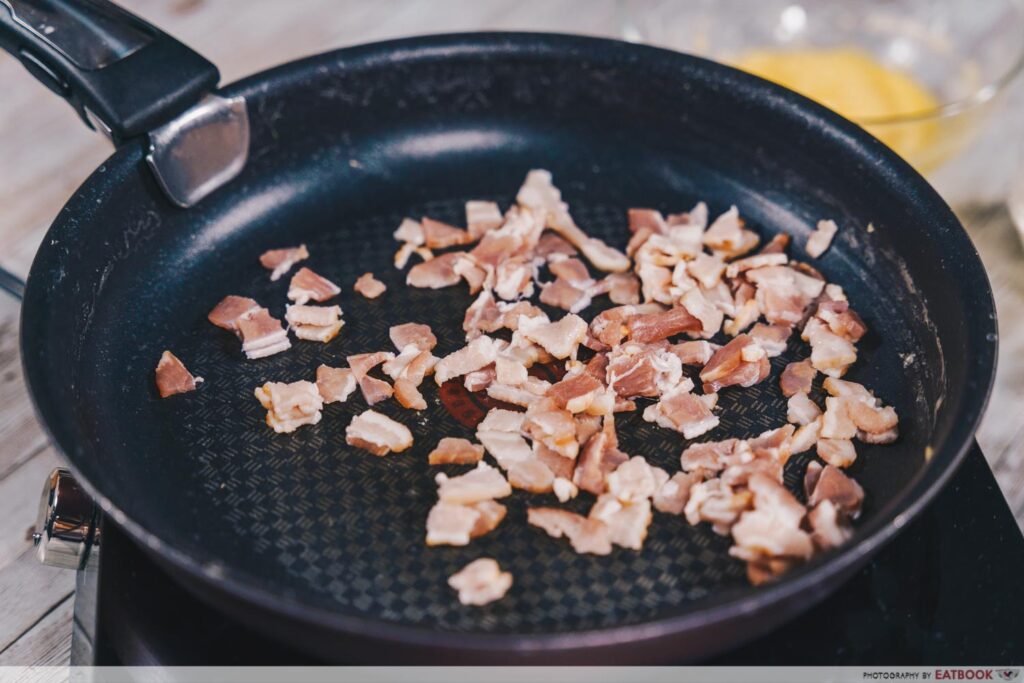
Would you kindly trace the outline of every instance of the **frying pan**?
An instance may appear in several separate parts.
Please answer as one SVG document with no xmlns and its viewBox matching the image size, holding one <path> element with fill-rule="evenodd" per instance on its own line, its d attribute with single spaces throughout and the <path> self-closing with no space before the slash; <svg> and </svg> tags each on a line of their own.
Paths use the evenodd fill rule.
<svg viewBox="0 0 1024 683">
<path fill-rule="evenodd" d="M 2 43 L 119 144 L 116 151 L 79 189 L 55 219 L 32 265 L 23 302 L 22 350 L 31 396 L 54 442 L 106 515 L 190 589 L 227 612 L 327 660 L 374 662 L 542 663 L 661 662 L 699 659 L 766 631 L 833 591 L 932 499 L 969 449 L 993 380 L 997 327 L 990 289 L 977 253 L 951 211 L 915 171 L 855 125 L 791 92 L 718 64 L 673 52 L 614 41 L 563 35 L 473 34 L 420 37 L 338 50 L 281 66 L 214 91 L 217 70 L 176 41 L 104 3 L 29 3 L 1 0 Z M 849 378 L 867 385 L 901 414 L 901 439 L 891 446 L 860 445 L 851 472 L 868 494 L 853 540 L 764 587 L 749 587 L 741 564 L 727 557 L 728 540 L 678 517 L 657 514 L 642 553 L 617 549 L 608 557 L 581 556 L 525 523 L 525 507 L 554 499 L 513 495 L 504 524 L 466 548 L 425 548 L 424 520 L 437 495 L 425 456 L 441 436 L 472 436 L 429 388 L 427 411 L 412 413 L 385 402 L 378 409 L 410 426 L 417 442 L 410 452 L 379 459 L 344 445 L 349 417 L 365 409 L 360 398 L 327 406 L 321 424 L 281 436 L 267 429 L 251 390 L 266 381 L 308 379 L 320 363 L 340 365 L 347 354 L 389 348 L 387 328 L 402 321 L 427 322 L 436 330 L 442 355 L 464 344 L 460 323 L 470 297 L 464 289 L 410 290 L 392 264 L 392 231 L 403 216 L 428 216 L 460 224 L 466 199 L 493 199 L 507 207 L 528 168 L 550 168 L 583 229 L 621 248 L 626 240 L 625 210 L 634 205 L 679 212 L 704 199 L 715 215 L 734 203 L 764 240 L 783 230 L 795 236 L 796 253 L 815 221 L 829 216 L 842 226 L 833 246 L 815 265 L 843 288 L 870 328 Z M 307 243 L 310 267 L 342 285 L 346 328 L 331 344 L 297 342 L 289 352 L 258 361 L 244 361 L 236 338 L 209 325 L 204 316 L 226 293 L 252 296 L 282 316 L 287 278 L 272 284 L 256 260 L 265 249 Z M 795 340 L 762 385 L 721 394 L 721 427 L 704 438 L 747 437 L 786 422 L 777 373 L 808 350 Z M 445 578 L 480 555 L 494 557 L 515 576 L 506 598 L 482 608 L 460 607 Z M 675 472 L 684 441 L 631 415 L 618 422 L 624 450 Z M 161 401 L 153 385 L 153 367 L 166 347 L 206 380 L 197 392 Z M 351 294 L 352 282 L 372 270 L 389 288 L 373 302 Z M 788 462 L 785 481 L 796 491 L 811 453 Z M 69 44 L 109 46 L 108 54 L 78 63 Z M 60 30 L 49 36 L 30 20 L 41 6 Z M 84 13 L 99 13 L 103 21 L 74 22 Z M 586 510 L 582 495 L 568 507 Z"/>
</svg>

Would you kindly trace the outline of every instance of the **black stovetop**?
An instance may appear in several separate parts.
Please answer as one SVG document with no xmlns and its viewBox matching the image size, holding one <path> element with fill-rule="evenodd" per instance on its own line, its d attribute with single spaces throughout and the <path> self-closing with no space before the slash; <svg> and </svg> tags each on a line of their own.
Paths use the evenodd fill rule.
<svg viewBox="0 0 1024 683">
<path fill-rule="evenodd" d="M 832 596 L 773 633 L 702 663 L 729 665 L 858 665 L 1019 664 L 1024 657 L 1024 540 L 980 451 L 976 447 L 952 481 L 923 514 Z M 302 654 L 254 632 L 203 604 L 176 584 L 112 524 L 105 525 L 99 569 L 79 572 L 72 659 L 74 664 L 119 665 L 242 665 L 314 663 Z"/>
</svg>

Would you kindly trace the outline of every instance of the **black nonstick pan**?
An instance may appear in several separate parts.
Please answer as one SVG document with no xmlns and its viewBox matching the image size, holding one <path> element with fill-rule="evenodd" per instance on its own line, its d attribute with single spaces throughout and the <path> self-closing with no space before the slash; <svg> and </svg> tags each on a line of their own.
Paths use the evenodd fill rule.
<svg viewBox="0 0 1024 683">
<path fill-rule="evenodd" d="M 1 42 L 119 143 L 118 149 L 76 192 L 53 223 L 33 263 L 23 303 L 22 346 L 27 378 L 40 418 L 101 510 L 193 591 L 249 623 L 329 660 L 369 662 L 532 663 L 674 662 L 699 659 L 770 629 L 833 591 L 929 502 L 969 449 L 993 380 L 997 327 L 989 285 L 976 251 L 948 207 L 915 171 L 858 127 L 797 95 L 722 65 L 651 47 L 565 35 L 475 34 L 422 37 L 345 49 L 287 64 L 212 92 L 217 71 L 184 47 L 103 4 L 0 1 Z M 506 523 L 466 548 L 425 548 L 423 524 L 436 492 L 425 456 L 441 436 L 471 435 L 428 387 L 426 412 L 415 415 L 387 402 L 379 409 L 411 426 L 417 444 L 406 453 L 379 459 L 344 445 L 344 427 L 364 406 L 360 398 L 328 406 L 321 424 L 279 437 L 266 428 L 252 389 L 266 381 L 310 378 L 320 362 L 339 364 L 346 354 L 385 349 L 389 325 L 418 320 L 435 328 L 441 356 L 464 344 L 460 323 L 471 296 L 464 289 L 410 290 L 392 263 L 392 232 L 403 216 L 425 215 L 459 224 L 466 199 L 494 199 L 506 208 L 530 168 L 549 168 L 583 229 L 621 248 L 627 239 L 625 210 L 640 205 L 677 213 L 704 199 L 715 215 L 734 203 L 764 240 L 783 230 L 801 244 L 818 218 L 831 217 L 841 226 L 835 244 L 816 264 L 829 280 L 841 284 L 870 328 L 849 378 L 866 384 L 901 414 L 901 439 L 891 446 L 860 445 L 851 472 L 867 491 L 866 508 L 851 542 L 764 587 L 749 587 L 742 564 L 727 557 L 728 540 L 678 518 L 658 514 L 642 553 L 617 549 L 608 557 L 580 556 L 525 523 L 526 496 L 512 496 Z M 287 278 L 272 284 L 257 260 L 264 249 L 307 243 L 311 267 L 341 285 L 346 328 L 330 345 L 297 341 L 290 352 L 246 362 L 236 339 L 206 322 L 206 313 L 227 293 L 251 296 L 283 315 Z M 776 378 L 784 365 L 809 353 L 796 341 L 773 365 L 773 377 L 750 390 L 722 392 L 722 426 L 704 438 L 747 437 L 786 421 Z M 495 557 L 516 579 L 506 598 L 483 608 L 460 607 L 445 579 L 479 555 Z M 624 449 L 675 472 L 684 442 L 634 415 L 619 422 Z M 207 381 L 193 394 L 160 400 L 153 384 L 153 367 L 167 348 Z M 355 278 L 372 270 L 390 289 L 371 302 L 351 293 Z M 61 27 L 55 37 L 34 29 L 30 10 L 43 7 Z M 787 483 L 796 488 L 810 453 L 787 463 Z M 101 14 L 89 27 L 67 23 L 71 7 Z M 111 46 L 103 59 L 73 54 L 68 45 Z"/>
</svg>

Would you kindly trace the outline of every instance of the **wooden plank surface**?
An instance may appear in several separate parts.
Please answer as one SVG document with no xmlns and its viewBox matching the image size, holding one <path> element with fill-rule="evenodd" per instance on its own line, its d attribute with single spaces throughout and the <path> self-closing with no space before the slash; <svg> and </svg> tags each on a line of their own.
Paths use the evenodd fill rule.
<svg viewBox="0 0 1024 683">
<path fill-rule="evenodd" d="M 223 83 L 297 57 L 336 47 L 411 34 L 484 29 L 565 30 L 614 36 L 618 31 L 616 0 L 431 0 L 377 0 L 370 2 L 331 0 L 244 0 L 126 0 L 122 3 L 201 52 L 221 68 Z M 0 293 L 0 665 L 61 664 L 69 661 L 73 573 L 37 565 L 26 533 L 35 516 L 38 493 L 45 474 L 57 461 L 34 417 L 24 386 L 18 354 L 18 306 Z M 49 223 L 80 182 L 111 153 L 106 140 L 84 128 L 69 107 L 36 83 L 15 60 L 0 54 L 0 194 L 0 264 L 24 276 Z M 992 278 L 1000 319 L 1000 368 L 991 406 L 978 438 L 1019 521 L 1024 517 L 1024 331 L 1024 252 L 1006 211 L 1000 207 L 981 207 L 961 212 Z"/>
</svg>

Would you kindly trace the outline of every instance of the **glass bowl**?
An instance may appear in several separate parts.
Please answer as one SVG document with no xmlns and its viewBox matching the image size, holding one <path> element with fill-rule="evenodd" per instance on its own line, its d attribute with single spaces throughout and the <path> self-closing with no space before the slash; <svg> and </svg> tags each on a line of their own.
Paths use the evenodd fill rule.
<svg viewBox="0 0 1024 683">
<path fill-rule="evenodd" d="M 868 100 L 844 113 L 910 161 L 952 202 L 1000 200 L 1006 194 L 1017 165 L 1020 140 L 1024 135 L 1024 97 L 1010 93 L 1021 90 L 1016 77 L 1024 68 L 1024 0 L 686 0 L 621 0 L 619 5 L 624 38 L 701 55 L 738 66 L 751 65 L 752 52 L 771 55 L 801 53 L 810 61 L 817 54 L 826 60 L 843 51 L 853 51 L 890 72 L 908 77 L 932 96 L 925 105 L 919 100 L 898 111 L 873 110 Z M 826 85 L 842 99 L 850 73 L 812 62 L 817 78 L 833 81 Z"/>
</svg>

